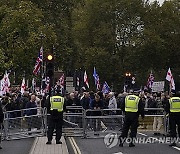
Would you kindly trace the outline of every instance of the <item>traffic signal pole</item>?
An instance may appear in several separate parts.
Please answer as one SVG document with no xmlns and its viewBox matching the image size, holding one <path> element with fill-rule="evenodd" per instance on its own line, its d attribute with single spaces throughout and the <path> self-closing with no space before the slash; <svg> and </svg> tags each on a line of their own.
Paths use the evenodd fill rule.
<svg viewBox="0 0 180 154">
<path fill-rule="evenodd" d="M 51 91 L 53 86 L 54 76 L 54 58 L 53 54 L 49 54 L 46 59 L 46 76 L 49 77 L 50 81 L 49 86 L 49 96 L 51 96 Z"/>
</svg>

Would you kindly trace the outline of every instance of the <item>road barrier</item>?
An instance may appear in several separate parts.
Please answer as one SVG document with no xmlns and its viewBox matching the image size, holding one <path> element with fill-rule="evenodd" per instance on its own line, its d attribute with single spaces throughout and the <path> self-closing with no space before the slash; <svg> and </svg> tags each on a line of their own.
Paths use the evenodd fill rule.
<svg viewBox="0 0 180 154">
<path fill-rule="evenodd" d="M 83 128 L 84 118 L 84 114 L 85 110 L 81 107 L 83 106 L 68 106 L 66 107 L 66 111 L 63 115 L 64 119 L 63 132 L 65 136 L 82 136 L 83 134 Z"/>
<path fill-rule="evenodd" d="M 119 109 L 101 109 L 93 110 L 91 109 L 85 110 L 80 106 L 67 106 L 67 111 L 63 113 L 64 118 L 63 133 L 66 136 L 80 136 L 84 138 L 91 138 L 91 137 L 95 138 L 104 137 L 108 133 L 115 132 L 120 135 L 123 126 L 124 118 L 124 113 Z M 2 138 L 8 140 L 26 138 L 46 135 L 48 127 L 49 114 L 47 114 L 47 108 L 32 108 L 30 109 L 24 109 L 20 110 L 8 111 L 4 113 L 4 117 Z M 161 128 L 161 132 L 165 135 L 167 135 L 169 127 L 168 118 L 163 108 L 145 108 L 145 118 L 143 121 L 140 117 L 139 122 L 140 126 L 139 130 L 141 131 L 143 126 L 150 126 L 157 125 L 156 121 L 158 116 L 162 122 L 159 126 L 163 127 L 163 131 Z M 33 111 L 35 111 L 34 115 L 29 115 L 28 113 Z M 147 131 L 154 131 L 151 129 L 147 128 Z"/>
<path fill-rule="evenodd" d="M 168 129 L 168 125 L 167 120 L 168 122 L 168 116 L 167 118 L 166 113 L 163 108 L 146 108 L 144 109 L 145 113 L 145 117 L 142 121 L 142 118 L 139 118 L 139 126 L 140 124 L 139 130 L 141 130 L 157 132 L 157 127 L 161 127 L 159 128 L 158 129 L 161 129 L 158 131 L 165 135 L 167 135 Z"/>
<path fill-rule="evenodd" d="M 33 137 L 37 136 L 41 136 L 45 135 L 46 132 L 45 127 L 46 120 L 45 115 L 46 115 L 45 108 L 29 108 L 31 109 L 26 109 L 18 110 L 8 111 L 4 113 L 3 132 L 4 139 L 9 140 L 25 138 Z"/>
<path fill-rule="evenodd" d="M 124 116 L 123 113 L 120 109 L 99 109 L 95 110 L 89 109 L 85 111 L 84 116 L 83 134 L 84 139 L 85 138 L 88 137 L 90 138 L 103 137 L 108 133 L 113 131 L 114 132 L 118 132 L 120 133 L 121 128 L 122 130 L 123 120 Z"/>
</svg>

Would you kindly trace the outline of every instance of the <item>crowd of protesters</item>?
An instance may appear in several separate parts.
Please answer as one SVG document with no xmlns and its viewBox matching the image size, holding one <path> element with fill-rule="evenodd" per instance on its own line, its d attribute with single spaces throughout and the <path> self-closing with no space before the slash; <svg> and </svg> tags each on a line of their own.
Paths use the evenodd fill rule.
<svg viewBox="0 0 180 154">
<path fill-rule="evenodd" d="M 116 109 L 121 109 L 121 105 L 123 100 L 129 94 L 125 92 L 119 93 L 111 92 L 107 94 L 102 93 L 101 91 L 97 92 L 89 91 L 91 92 L 85 91 L 80 93 L 76 91 L 70 93 L 66 92 L 64 96 L 65 98 L 65 106 L 81 106 L 85 110 L 93 110 L 93 112 L 86 112 L 86 116 L 100 116 L 104 114 L 115 115 L 122 113 Z M 0 103 L 4 112 L 7 111 L 11 111 L 25 109 L 30 109 L 22 114 L 29 116 L 38 114 L 38 109 L 31 109 L 29 108 L 33 108 L 42 107 L 42 108 L 46 107 L 47 99 L 47 95 L 42 95 L 39 93 L 32 93 L 26 92 L 22 95 L 19 90 L 15 89 L 17 90 L 12 92 L 8 93 L 0 98 Z M 146 91 L 144 92 L 139 92 L 139 97 L 141 98 L 145 108 L 163 108 L 165 109 L 168 102 L 169 97 L 168 93 L 150 93 Z M 152 124 L 155 134 L 159 134 L 162 126 L 163 120 L 161 116 L 155 116 L 153 120 L 153 124 Z M 91 120 L 89 119 L 87 123 L 88 127 L 94 131 L 98 131 L 102 128 L 100 119 L 95 119 Z M 162 114 L 163 111 L 159 110 L 145 110 L 145 114 Z M 111 129 L 115 129 L 116 125 L 118 122 L 111 118 L 110 123 L 107 127 Z M 20 117 L 22 113 L 18 111 L 10 113 L 9 117 L 12 118 Z M 71 118 L 70 120 L 75 123 L 81 119 L 75 118 Z M 146 130 L 147 125 L 143 122 L 140 127 Z M 81 110 L 75 110 L 67 111 L 72 113 L 81 112 Z M 101 109 L 108 109 L 110 110 L 102 113 Z M 28 126 L 29 131 L 31 128 L 31 126 Z"/>
</svg>

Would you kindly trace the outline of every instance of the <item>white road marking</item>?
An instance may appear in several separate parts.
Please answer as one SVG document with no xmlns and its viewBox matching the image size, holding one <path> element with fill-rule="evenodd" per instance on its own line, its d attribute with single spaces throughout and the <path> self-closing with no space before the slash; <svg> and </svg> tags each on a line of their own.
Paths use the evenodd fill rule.
<svg viewBox="0 0 180 154">
<path fill-rule="evenodd" d="M 72 137 L 68 137 L 69 140 L 75 154 L 78 154 L 74 145 L 71 138 Z"/>
<path fill-rule="evenodd" d="M 180 151 L 180 148 L 175 146 L 171 146 L 174 148 Z"/>
<path fill-rule="evenodd" d="M 117 152 L 119 153 L 112 153 L 115 154 L 124 154 L 121 152 Z"/>
<path fill-rule="evenodd" d="M 76 142 L 72 136 L 72 140 L 76 148 L 78 154 L 81 154 L 81 152 Z"/>
<path fill-rule="evenodd" d="M 180 151 L 180 148 L 175 146 L 172 146 L 172 148 L 173 148 Z M 139 135 L 148 136 L 148 135 L 141 133 L 138 132 Z M 160 140 L 157 140 L 159 139 L 152 137 L 148 137 L 154 139 L 155 139 L 160 142 Z"/>
<path fill-rule="evenodd" d="M 141 133 L 138 132 L 139 135 L 148 136 L 148 135 Z"/>
<path fill-rule="evenodd" d="M 81 152 L 76 142 L 73 137 L 68 137 L 71 145 L 75 154 L 81 154 Z"/>
</svg>

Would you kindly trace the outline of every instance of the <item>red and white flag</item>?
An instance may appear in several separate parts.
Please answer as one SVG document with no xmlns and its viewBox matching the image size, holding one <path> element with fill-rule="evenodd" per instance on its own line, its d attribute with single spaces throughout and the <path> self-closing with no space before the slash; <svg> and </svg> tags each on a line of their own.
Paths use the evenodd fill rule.
<svg viewBox="0 0 180 154">
<path fill-rule="evenodd" d="M 87 76 L 86 70 L 84 73 L 84 82 L 89 89 L 88 77 Z"/>
<path fill-rule="evenodd" d="M 21 86 L 21 94 L 24 94 L 26 88 L 25 79 L 26 78 L 23 78 Z"/>
<path fill-rule="evenodd" d="M 43 60 L 43 47 L 41 47 L 40 50 L 38 57 L 36 61 L 35 68 L 34 66 L 33 74 L 37 75 L 40 70 L 41 64 Z"/>
<path fill-rule="evenodd" d="M 169 68 L 166 76 L 166 80 L 170 82 L 171 89 L 174 90 L 175 90 L 175 85 L 174 81 L 170 68 Z"/>
<path fill-rule="evenodd" d="M 9 93 L 10 82 L 9 78 L 9 74 L 6 72 L 8 71 L 6 71 L 2 80 L 1 81 L 1 95 L 6 94 L 8 91 Z"/>
</svg>

